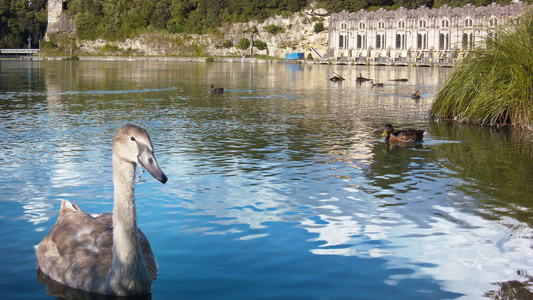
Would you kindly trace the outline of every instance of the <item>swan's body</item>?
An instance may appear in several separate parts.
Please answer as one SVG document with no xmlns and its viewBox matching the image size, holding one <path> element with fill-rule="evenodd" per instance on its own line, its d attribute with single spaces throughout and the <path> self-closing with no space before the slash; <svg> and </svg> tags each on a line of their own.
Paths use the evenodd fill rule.
<svg viewBox="0 0 533 300">
<path fill-rule="evenodd" d="M 423 140 L 424 130 L 412 130 L 414 129 L 406 130 L 402 130 L 395 132 L 393 127 L 390 123 L 385 126 L 385 130 L 382 135 L 385 136 L 385 140 L 389 142 L 415 142 Z"/>
<path fill-rule="evenodd" d="M 215 88 L 214 85 L 211 85 L 210 88 L 210 92 L 216 94 L 220 94 L 224 93 L 224 88 Z"/>
<path fill-rule="evenodd" d="M 114 207 L 112 212 L 95 215 L 85 213 L 76 205 L 64 200 L 61 205 L 60 216 L 48 235 L 39 244 L 36 252 L 38 265 L 42 272 L 54 280 L 69 287 L 100 294 L 121 296 L 146 294 L 150 291 L 152 282 L 157 274 L 157 265 L 149 243 L 141 230 L 137 228 L 134 188 L 135 171 L 137 162 L 141 163 L 154 178 L 164 183 L 168 180 L 159 167 L 155 158 L 149 135 L 144 129 L 133 125 L 127 125 L 118 130 L 113 141 L 113 157 Z"/>
</svg>

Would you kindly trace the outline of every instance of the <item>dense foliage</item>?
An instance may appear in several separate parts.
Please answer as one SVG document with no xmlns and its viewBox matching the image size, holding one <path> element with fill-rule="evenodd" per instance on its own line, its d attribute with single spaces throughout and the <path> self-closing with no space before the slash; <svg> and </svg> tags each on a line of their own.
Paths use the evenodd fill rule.
<svg viewBox="0 0 533 300">
<path fill-rule="evenodd" d="M 134 36 L 141 32 L 152 31 L 161 31 L 173 33 L 202 33 L 211 32 L 224 23 L 243 22 L 255 19 L 262 20 L 275 15 L 289 15 L 299 11 L 308 6 L 312 0 L 67 0 L 69 14 L 75 18 L 77 34 L 81 39 L 93 39 L 101 37 L 111 40 L 119 40 Z M 35 44 L 44 33 L 47 19 L 46 0 L 0 0 L 0 48 L 21 48 L 27 46 L 27 39 L 30 34 Z M 343 10 L 354 11 L 384 7 L 393 9 L 402 6 L 409 8 L 415 8 L 420 6 L 437 7 L 447 4 L 454 6 L 462 6 L 469 2 L 478 5 L 488 5 L 494 0 L 316 0 L 317 4 L 331 12 L 337 12 Z M 504 5 L 512 0 L 497 0 Z"/>
<path fill-rule="evenodd" d="M 72 0 L 68 8 L 76 18 L 76 27 L 80 38 L 92 39 L 99 35 L 109 39 L 121 39 L 135 35 L 143 31 L 167 31 L 173 33 L 204 33 L 214 30 L 224 23 L 243 22 L 255 19 L 265 19 L 274 15 L 298 12 L 308 4 L 306 0 L 256 0 L 250 1 L 238 0 L 108 0 Z"/>
<path fill-rule="evenodd" d="M 452 74 L 438 92 L 430 112 L 431 116 L 435 118 L 454 119 L 461 121 L 480 124 L 493 124 L 506 123 L 521 127 L 527 127 L 533 129 L 533 15 L 529 13 L 524 18 L 508 27 L 499 30 L 494 37 L 487 40 L 487 47 L 474 51 L 457 66 Z"/>
<path fill-rule="evenodd" d="M 27 0 L 0 0 L 0 48 L 28 48 L 28 38 L 31 36 L 32 48 L 36 48 L 40 37 L 44 35 L 46 27 L 47 16 L 46 7 L 46 0 L 32 0 L 31 2 Z"/>
</svg>

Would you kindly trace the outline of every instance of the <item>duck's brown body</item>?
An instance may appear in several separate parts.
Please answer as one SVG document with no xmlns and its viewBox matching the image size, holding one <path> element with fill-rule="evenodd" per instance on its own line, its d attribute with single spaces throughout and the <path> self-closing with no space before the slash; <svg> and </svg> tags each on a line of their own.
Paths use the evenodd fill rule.
<svg viewBox="0 0 533 300">
<path fill-rule="evenodd" d="M 424 130 L 402 130 L 394 132 L 394 127 L 390 124 L 385 125 L 385 130 L 382 135 L 385 136 L 385 140 L 391 142 L 415 142 L 423 140 Z"/>
</svg>

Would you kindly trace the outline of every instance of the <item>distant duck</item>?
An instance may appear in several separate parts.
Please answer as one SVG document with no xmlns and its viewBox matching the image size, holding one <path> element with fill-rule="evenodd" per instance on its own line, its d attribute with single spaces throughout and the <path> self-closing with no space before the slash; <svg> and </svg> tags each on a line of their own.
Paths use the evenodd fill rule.
<svg viewBox="0 0 533 300">
<path fill-rule="evenodd" d="M 411 99 L 415 100 L 419 100 L 421 97 L 420 93 L 418 92 L 420 91 L 417 91 L 411 95 Z"/>
<path fill-rule="evenodd" d="M 362 83 L 368 81 L 372 80 L 371 79 L 363 77 L 362 76 L 361 72 L 357 78 L 356 77 L 356 82 L 358 83 Z"/>
<path fill-rule="evenodd" d="M 334 76 L 329 79 L 329 80 L 333 82 L 344 81 L 345 79 L 344 77 L 334 72 L 333 71 L 334 75 Z"/>
<path fill-rule="evenodd" d="M 334 76 L 329 79 L 329 80 L 333 82 L 344 81 L 345 79 L 341 77 L 335 76 Z"/>
<path fill-rule="evenodd" d="M 383 83 L 375 83 L 372 81 L 370 81 L 372 87 L 382 87 L 384 86 Z"/>
<path fill-rule="evenodd" d="M 220 94 L 224 93 L 224 88 L 215 88 L 214 85 L 211 84 L 210 92 L 216 94 Z"/>
<path fill-rule="evenodd" d="M 402 130 L 395 132 L 393 127 L 390 123 L 385 126 L 385 130 L 382 135 L 385 136 L 385 141 L 394 142 L 414 142 L 423 140 L 424 130 L 412 130 L 414 129 L 406 130 Z"/>
</svg>

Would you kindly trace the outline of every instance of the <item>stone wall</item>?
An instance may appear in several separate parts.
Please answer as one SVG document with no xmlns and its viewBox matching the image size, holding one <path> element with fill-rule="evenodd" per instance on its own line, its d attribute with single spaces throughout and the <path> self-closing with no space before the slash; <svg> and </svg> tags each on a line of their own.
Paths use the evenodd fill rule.
<svg viewBox="0 0 533 300">
<path fill-rule="evenodd" d="M 496 26 L 503 26 L 511 20 L 518 17 L 527 10 L 531 10 L 533 6 L 521 2 L 517 2 L 512 4 L 503 6 L 496 3 L 482 7 L 477 7 L 470 4 L 463 7 L 453 8 L 447 5 L 437 9 L 430 9 L 426 7 L 415 9 L 406 9 L 402 7 L 397 10 L 391 11 L 382 8 L 376 11 L 342 12 L 332 14 L 328 34 L 328 47 L 327 56 L 332 59 L 341 60 L 391 61 L 422 60 L 447 60 L 451 58 L 459 58 L 472 49 L 481 45 L 486 37 L 495 34 Z"/>
<path fill-rule="evenodd" d="M 69 18 L 68 14 L 63 10 L 64 4 L 64 0 L 48 0 L 48 9 L 47 11 L 48 15 L 48 19 L 47 28 L 45 36 L 45 40 L 49 40 L 50 35 L 56 34 L 62 32 L 73 32 L 75 29 L 75 24 L 74 19 Z"/>
</svg>

